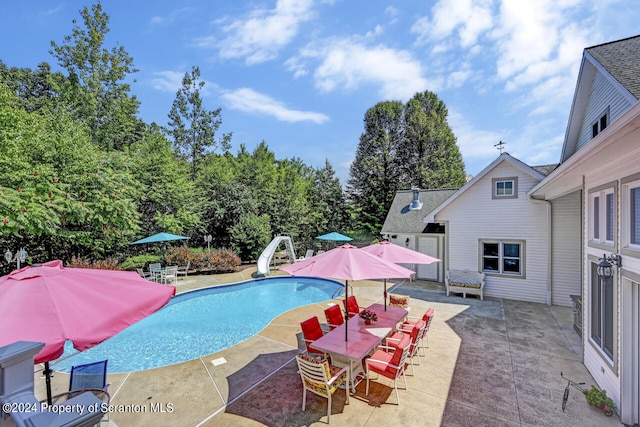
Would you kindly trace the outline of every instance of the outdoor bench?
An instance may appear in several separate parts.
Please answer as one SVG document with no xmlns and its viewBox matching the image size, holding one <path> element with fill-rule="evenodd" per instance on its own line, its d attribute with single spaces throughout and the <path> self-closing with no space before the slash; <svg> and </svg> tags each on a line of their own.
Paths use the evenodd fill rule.
<svg viewBox="0 0 640 427">
<path fill-rule="evenodd" d="M 465 299 L 467 294 L 472 294 L 480 296 L 480 299 L 483 300 L 483 290 L 485 283 L 485 274 L 476 271 L 466 270 L 448 270 L 445 278 L 446 294 L 448 297 L 450 292 L 458 293 L 462 293 Z"/>
</svg>

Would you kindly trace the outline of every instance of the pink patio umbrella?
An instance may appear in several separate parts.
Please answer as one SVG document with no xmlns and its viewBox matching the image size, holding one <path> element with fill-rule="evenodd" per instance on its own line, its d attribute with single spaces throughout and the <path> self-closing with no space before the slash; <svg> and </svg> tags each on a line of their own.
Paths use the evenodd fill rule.
<svg viewBox="0 0 640 427">
<path fill-rule="evenodd" d="M 441 261 L 440 259 L 412 250 L 387 241 L 383 241 L 361 248 L 361 250 L 369 253 L 389 262 L 397 264 L 429 264 Z M 384 284 L 384 289 L 385 311 L 387 306 L 387 295 L 386 278 Z"/>
<path fill-rule="evenodd" d="M 163 307 L 175 293 L 175 287 L 147 281 L 134 272 L 75 268 L 65 268 L 58 259 L 38 266 L 28 266 L 0 278 L 0 324 L 0 347 L 18 341 L 31 341 L 44 342 L 45 346 L 35 357 L 35 363 L 45 363 L 48 400 L 51 394 L 49 362 L 63 355 L 65 341 L 70 340 L 78 351 L 86 350 L 98 344 Z"/>
<path fill-rule="evenodd" d="M 321 254 L 299 261 L 281 269 L 295 276 L 318 276 L 345 280 L 345 299 L 348 298 L 348 280 L 359 280 L 393 278 L 411 278 L 413 271 L 381 259 L 361 250 L 351 244 L 345 244 Z M 348 321 L 348 314 L 345 310 L 345 322 Z M 347 329 L 345 328 L 345 340 L 348 340 Z"/>
</svg>

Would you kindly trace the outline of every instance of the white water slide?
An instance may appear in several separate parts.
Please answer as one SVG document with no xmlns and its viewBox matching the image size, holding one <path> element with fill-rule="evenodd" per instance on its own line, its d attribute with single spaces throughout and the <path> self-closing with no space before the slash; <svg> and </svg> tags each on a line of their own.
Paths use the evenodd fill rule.
<svg viewBox="0 0 640 427">
<path fill-rule="evenodd" d="M 295 253 L 292 239 L 288 236 L 277 236 L 269 243 L 258 259 L 257 269 L 257 273 L 261 275 L 267 275 L 270 271 L 270 264 L 274 254 L 278 249 L 281 243 L 284 242 L 287 248 L 287 252 L 292 262 L 296 261 Z"/>
</svg>

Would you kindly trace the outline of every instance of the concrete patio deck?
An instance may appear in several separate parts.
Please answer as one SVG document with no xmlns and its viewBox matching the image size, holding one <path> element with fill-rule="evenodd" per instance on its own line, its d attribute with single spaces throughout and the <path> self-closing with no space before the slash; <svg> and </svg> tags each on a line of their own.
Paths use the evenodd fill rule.
<svg viewBox="0 0 640 427">
<path fill-rule="evenodd" d="M 570 308 L 490 298 L 481 301 L 473 297 L 445 296 L 443 284 L 415 281 L 398 285 L 393 292 L 411 296 L 411 315 L 421 315 L 430 306 L 436 313 L 429 333 L 430 345 L 412 377 L 410 367 L 407 371 L 408 390 L 403 390 L 400 382 L 400 405 L 396 400 L 392 382 L 380 378 L 372 381 L 369 396 L 365 396 L 365 382 L 361 383 L 347 405 L 343 390 L 335 392 L 330 423 L 335 426 L 379 426 L 392 424 L 405 426 L 621 426 L 617 415 L 608 418 L 588 404 L 576 389 L 572 389 L 565 413 L 561 408 L 562 393 L 566 384 L 560 377 L 561 371 L 570 378 L 590 384 L 595 383 L 582 363 L 580 339 L 573 327 L 573 314 Z M 175 365 L 143 371 L 108 375 L 113 408 L 110 425 L 127 426 L 301 426 L 326 425 L 327 400 L 308 393 L 306 412 L 301 411 L 302 386 L 294 358 L 303 347 L 299 322 L 315 315 L 323 322 L 323 311 L 333 300 L 299 308 L 280 315 L 257 335 L 227 350 Z M 256 269 L 246 269 L 238 273 L 210 276 L 191 276 L 178 282 L 178 292 L 212 285 L 250 280 Z M 382 284 L 374 281 L 351 282 L 359 303 L 365 306 L 382 299 Z M 53 380 L 53 392 L 63 392 L 68 385 L 68 376 L 57 372 Z M 44 399 L 44 382 L 36 371 L 36 396 Z M 222 358 L 227 362 L 216 365 L 211 362 Z"/>
</svg>

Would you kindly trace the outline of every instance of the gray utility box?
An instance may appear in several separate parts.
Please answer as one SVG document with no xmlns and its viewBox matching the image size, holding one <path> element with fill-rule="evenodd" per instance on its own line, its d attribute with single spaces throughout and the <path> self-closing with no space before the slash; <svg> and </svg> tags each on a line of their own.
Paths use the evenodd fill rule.
<svg viewBox="0 0 640 427">
<path fill-rule="evenodd" d="M 34 396 L 34 356 L 44 347 L 44 343 L 20 341 L 0 348 L 0 427 L 20 427 L 24 426 L 33 427 L 47 426 L 51 427 L 74 426 L 91 426 L 99 423 L 103 415 L 101 408 L 101 401 L 90 392 L 84 393 L 59 405 L 46 409 Z"/>
</svg>

